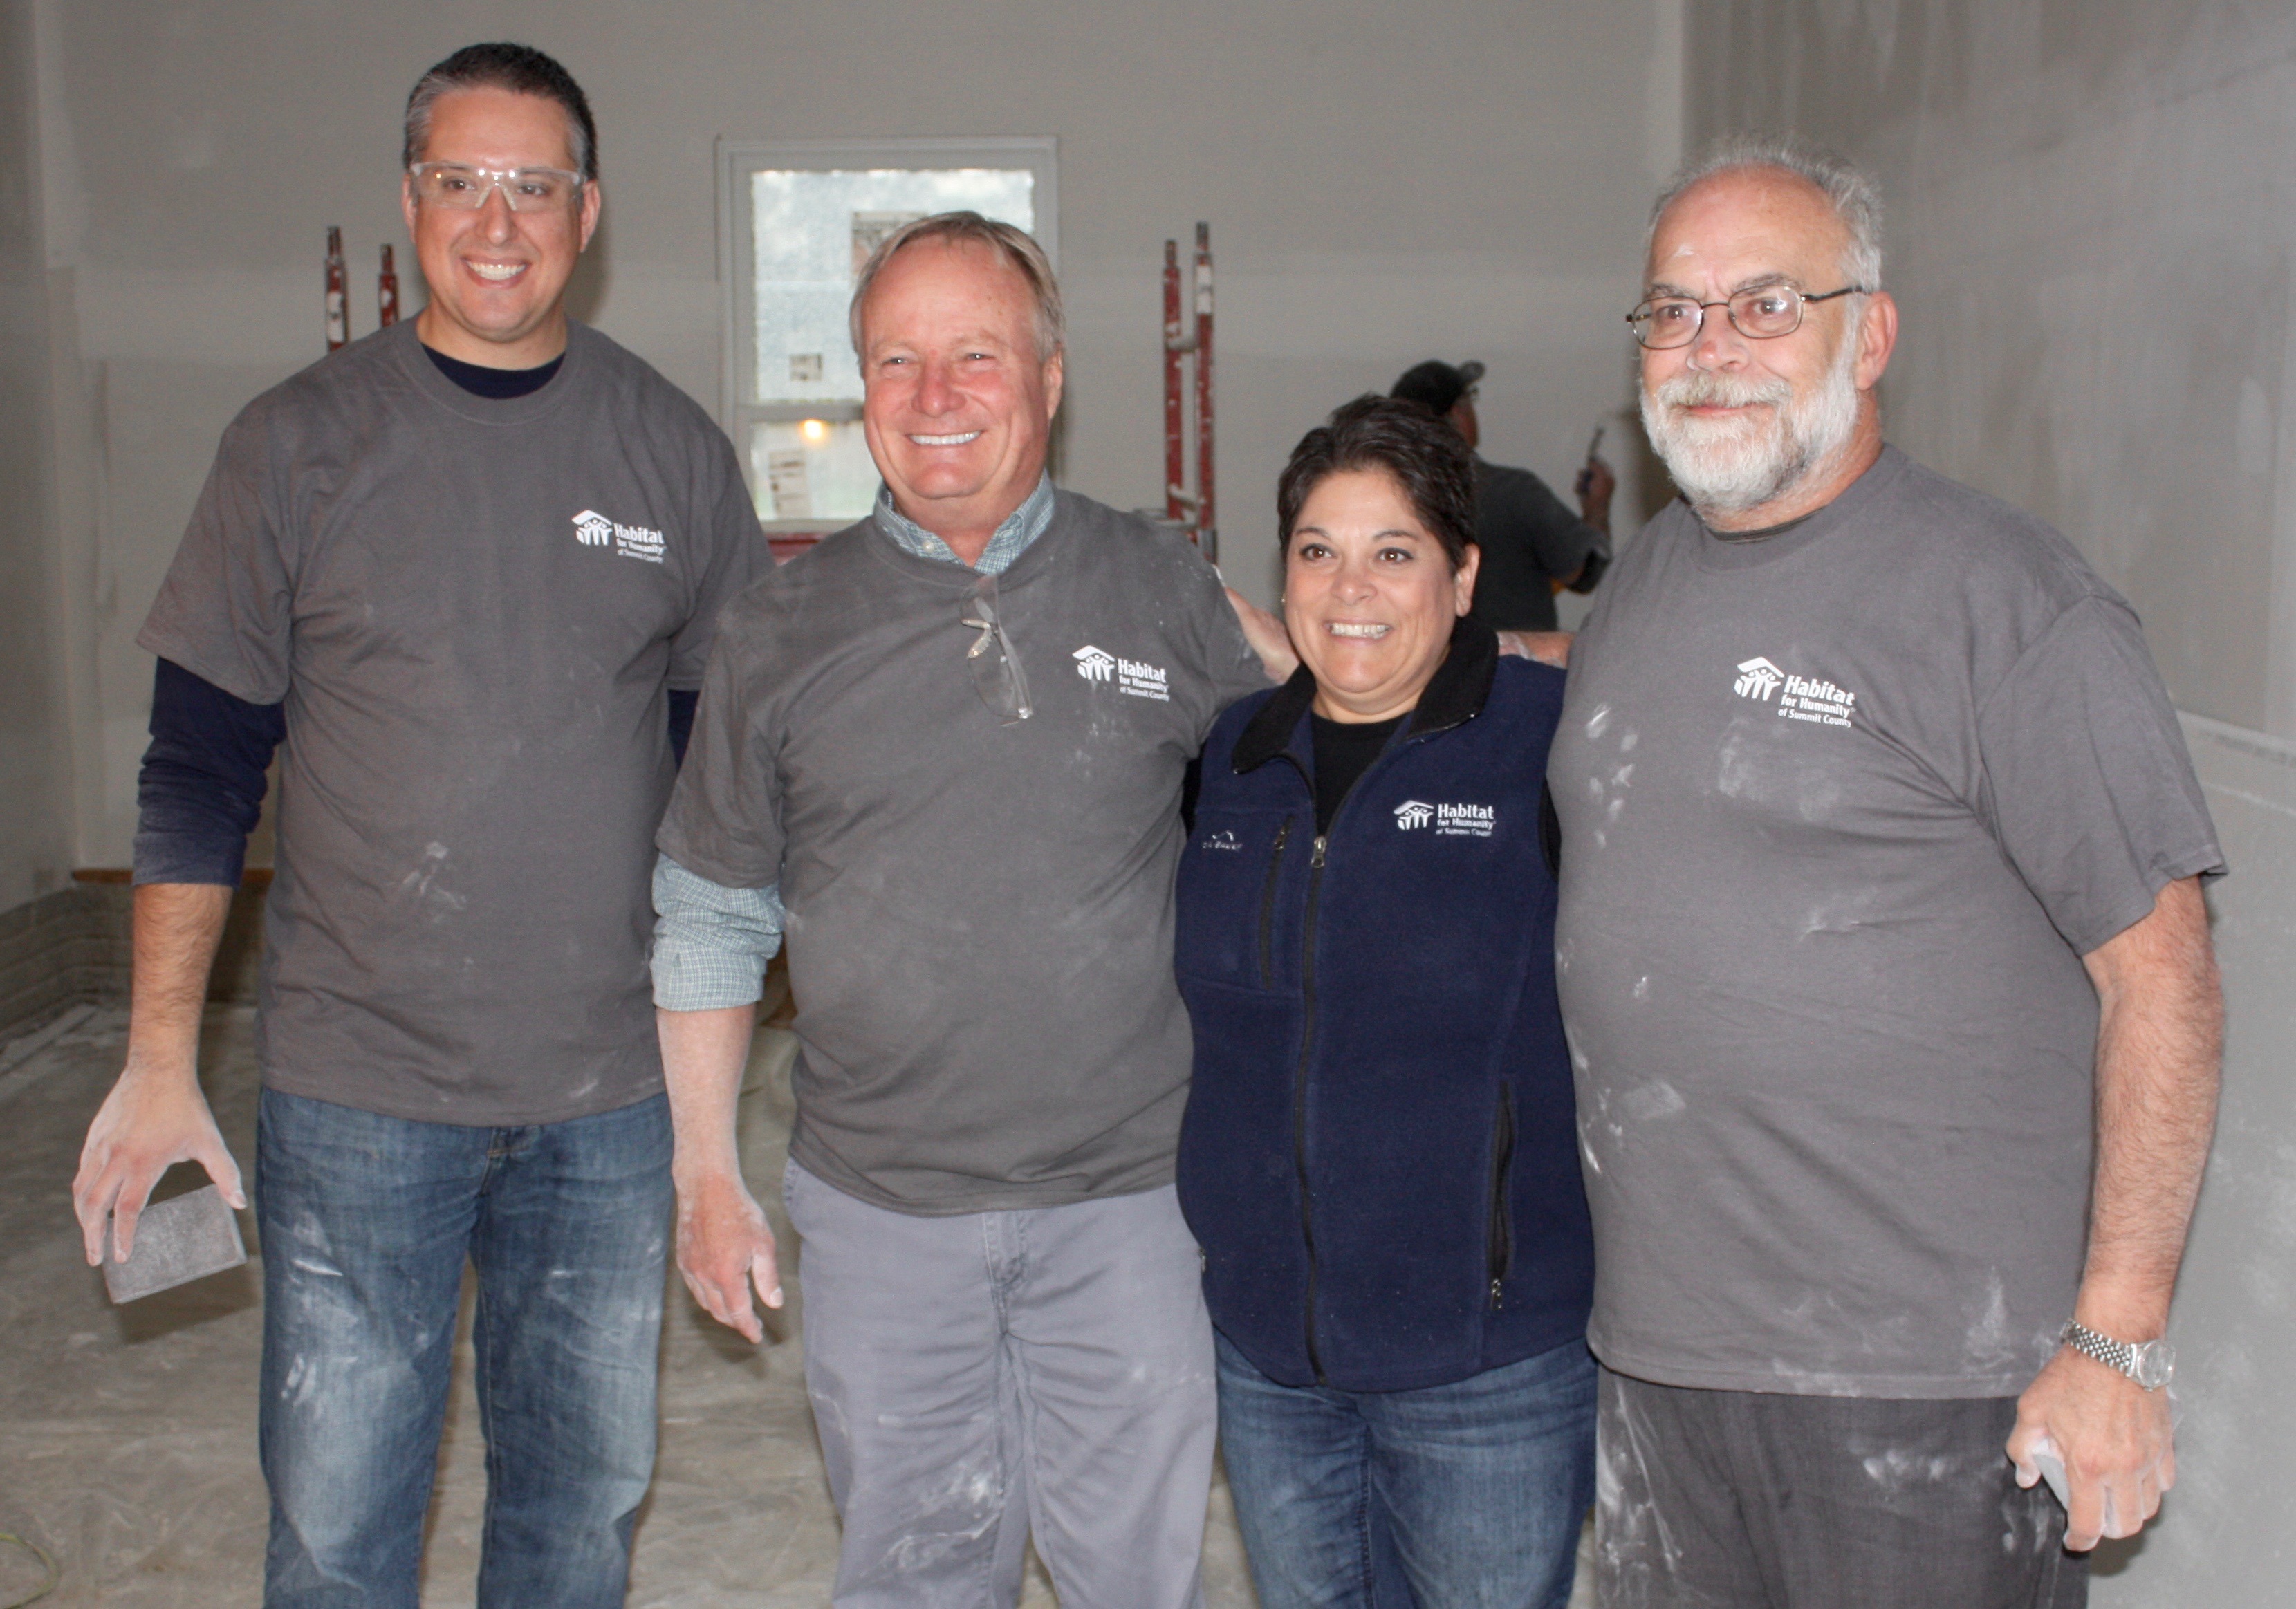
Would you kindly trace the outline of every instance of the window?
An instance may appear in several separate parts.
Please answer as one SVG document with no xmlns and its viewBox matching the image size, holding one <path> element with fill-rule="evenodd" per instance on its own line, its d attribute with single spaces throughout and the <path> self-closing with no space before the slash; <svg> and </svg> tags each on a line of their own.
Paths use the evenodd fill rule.
<svg viewBox="0 0 2296 1609">
<path fill-rule="evenodd" d="M 1052 138 L 759 143 L 719 142 L 720 280 L 725 288 L 726 424 L 747 467 L 759 519 L 774 532 L 822 531 L 865 516 L 879 483 L 860 425 L 862 386 L 846 320 L 858 269 L 883 237 L 915 217 L 964 208 L 1029 231 L 1057 265 L 1055 143 Z"/>
</svg>

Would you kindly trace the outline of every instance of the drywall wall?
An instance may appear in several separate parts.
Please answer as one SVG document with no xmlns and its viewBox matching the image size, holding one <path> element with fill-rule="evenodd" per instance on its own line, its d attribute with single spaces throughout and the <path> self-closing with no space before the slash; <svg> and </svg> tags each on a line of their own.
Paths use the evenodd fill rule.
<svg viewBox="0 0 2296 1609">
<path fill-rule="evenodd" d="M 2296 745 L 2200 717 L 2186 717 L 2187 736 L 2233 872 L 2211 891 L 2210 905 L 2228 1004 L 2226 1086 L 2218 1136 L 2179 1286 L 2172 1333 L 2179 1350 L 2179 1477 L 2156 1527 L 2133 1545 L 2104 1545 L 2092 1598 L 2096 1609 L 2218 1609 L 2286 1601 L 2292 1555 L 2287 1484 L 2296 1442 L 2296 1394 L 2283 1366 L 2296 1307 L 2296 1082 L 2287 1076 L 2290 1045 L 2296 1044 L 2296 999 L 2287 985 L 2296 972 Z"/>
<path fill-rule="evenodd" d="M 410 307 L 421 298 L 396 212 L 397 117 L 420 69 L 474 37 L 520 37 L 554 52 L 586 84 L 602 129 L 606 221 L 575 295 L 578 308 L 714 410 L 720 396 L 713 143 L 717 139 L 1049 134 L 1060 138 L 1061 249 L 1071 326 L 1063 470 L 1070 485 L 1124 507 L 1160 501 L 1159 286 L 1162 240 L 1210 221 L 1219 265 L 1219 461 L 1225 568 L 1248 592 L 1273 598 L 1273 479 L 1291 444 L 1327 409 L 1431 355 L 1487 361 L 1482 413 L 1488 452 L 1565 482 L 1594 423 L 1631 400 L 1621 312 L 1631 303 L 1640 213 L 1679 135 L 1679 0 L 1470 1 L 1403 9 L 1369 0 L 1038 0 L 930 8 L 878 0 L 800 9 L 749 0 L 504 0 L 374 5 L 299 0 L 37 0 L 60 125 L 45 166 L 70 200 L 58 232 L 73 298 L 70 340 L 101 451 L 88 458 L 98 527 L 81 541 L 94 707 L 78 738 L 88 783 L 78 825 L 87 862 L 125 862 L 150 667 L 132 641 L 222 425 L 247 396 L 321 353 L 319 257 L 325 225 L 345 226 L 357 332 L 373 329 L 376 247 L 395 241 Z"/>
<path fill-rule="evenodd" d="M 2233 872 L 2210 894 L 2229 1009 L 2225 1106 L 2173 1319 L 2184 1412 L 2177 1490 L 2140 1541 L 2101 1548 L 2092 1600 L 2103 1609 L 2276 1603 L 2288 1597 L 2285 1479 L 2296 1438 L 2296 1389 L 2279 1365 L 2296 1292 L 2296 1118 L 2285 1064 L 2296 1031 L 2286 984 L 2296 968 L 2296 307 L 2289 298 L 2296 218 L 2286 154 L 2296 134 L 2296 13 L 2235 0 L 1693 0 L 1685 19 L 1686 127 L 1693 144 L 1732 128 L 1794 128 L 1849 152 L 1882 178 L 1890 282 L 1902 309 L 1901 343 L 1882 389 L 1888 433 L 1924 461 L 2050 519 L 2134 601 L 2179 706 Z"/>
<path fill-rule="evenodd" d="M 48 466 L 53 434 L 50 400 L 49 289 L 43 241 L 34 17 L 28 0 L 0 3 L 0 911 L 60 886 L 73 862 L 68 733 L 56 605 L 61 584 L 48 536 L 53 494 Z"/>
<path fill-rule="evenodd" d="M 2179 706 L 2214 719 L 2296 738 L 2296 324 L 2289 294 L 2296 185 L 2284 155 L 2296 142 L 2296 12 L 2232 0 L 2163 4 L 2149 0 L 1713 0 L 1691 7 L 1689 122 L 1700 136 L 1731 127 L 1793 127 L 1842 146 L 1882 175 L 1888 207 L 1889 279 L 1903 306 L 1902 340 L 1883 390 L 1890 434 L 1934 466 L 2036 511 L 2061 527 L 2137 606 Z"/>
</svg>

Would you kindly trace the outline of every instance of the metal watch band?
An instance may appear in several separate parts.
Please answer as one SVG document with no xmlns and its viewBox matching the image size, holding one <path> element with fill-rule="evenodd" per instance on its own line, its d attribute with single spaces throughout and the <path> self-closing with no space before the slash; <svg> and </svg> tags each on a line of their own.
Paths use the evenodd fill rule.
<svg viewBox="0 0 2296 1609">
<path fill-rule="evenodd" d="M 2088 1328 L 2075 1320 L 2068 1320 L 2061 1333 L 2060 1341 L 2095 1360 L 2132 1378 L 2136 1377 L 2136 1357 L 2133 1346 Z"/>
<path fill-rule="evenodd" d="M 2060 1334 L 2061 1342 L 2129 1378 L 2145 1390 L 2154 1390 L 2168 1384 L 2174 1370 L 2174 1355 L 2165 1340 L 2139 1344 L 2124 1343 L 2074 1321 L 2068 1321 Z"/>
</svg>

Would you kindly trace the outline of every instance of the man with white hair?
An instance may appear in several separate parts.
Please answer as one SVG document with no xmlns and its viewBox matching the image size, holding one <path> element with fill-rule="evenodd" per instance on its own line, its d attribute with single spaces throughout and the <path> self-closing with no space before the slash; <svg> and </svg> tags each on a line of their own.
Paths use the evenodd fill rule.
<svg viewBox="0 0 2296 1609">
<path fill-rule="evenodd" d="M 755 1300 L 781 1304 L 775 1242 L 738 1170 L 733 1115 L 764 961 L 787 933 L 801 1049 L 784 1201 L 802 1242 L 806 1377 L 844 1537 L 832 1598 L 841 1606 L 1016 1602 L 1030 1533 L 1064 1602 L 1178 1609 L 1195 1602 L 1215 1428 L 1212 1346 L 1196 1252 L 1171 1183 L 1192 1043 L 1172 966 L 1181 777 L 1221 708 L 1268 682 L 1210 566 L 1184 540 L 1053 485 L 1045 469 L 1064 364 L 1059 293 L 1043 251 L 1020 230 L 961 212 L 917 221 L 886 240 L 860 274 L 851 309 L 868 441 L 886 485 L 874 512 L 739 597 L 722 618 L 686 768 L 658 840 L 656 996 L 675 1127 L 678 1264 L 695 1296 L 718 1319 L 758 1339 Z"/>
<path fill-rule="evenodd" d="M 1579 641 L 1549 775 L 1564 843 L 1558 955 L 1598 1256 L 1591 1341 L 1603 1372 L 1597 1586 L 1612 1605 L 2072 1605 L 2087 1598 L 2083 1549 L 2142 1526 L 2174 1476 L 2165 1340 L 2170 1295 L 2213 1121 L 2221 1010 L 2199 883 L 2223 866 L 2177 722 L 2131 610 L 2054 530 L 1885 446 L 1874 391 L 1893 350 L 1898 313 L 1882 286 L 1875 189 L 1853 167 L 1788 142 L 1737 140 L 1689 168 L 1654 208 L 1638 336 L 1645 428 L 1684 495 L 1626 550 Z"/>
</svg>

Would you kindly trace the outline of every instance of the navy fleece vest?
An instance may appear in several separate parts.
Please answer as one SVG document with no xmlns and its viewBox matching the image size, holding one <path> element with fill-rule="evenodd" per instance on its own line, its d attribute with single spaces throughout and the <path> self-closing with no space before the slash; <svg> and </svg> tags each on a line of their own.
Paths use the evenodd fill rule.
<svg viewBox="0 0 2296 1609">
<path fill-rule="evenodd" d="M 1195 827 L 1177 877 L 1177 976 L 1194 1025 L 1194 1071 L 1177 1168 L 1180 1202 L 1206 1256 L 1205 1290 L 1214 1324 L 1264 1372 L 1281 1383 L 1389 1391 L 1454 1382 L 1583 1336 L 1592 1289 L 1591 1243 L 1554 970 L 1555 886 L 1540 846 L 1541 780 L 1563 691 L 1561 672 L 1497 655 L 1488 629 L 1464 621 L 1416 712 L 1354 787 L 1324 840 L 1316 839 L 1308 673 L 1226 711 L 1207 744 Z"/>
</svg>

